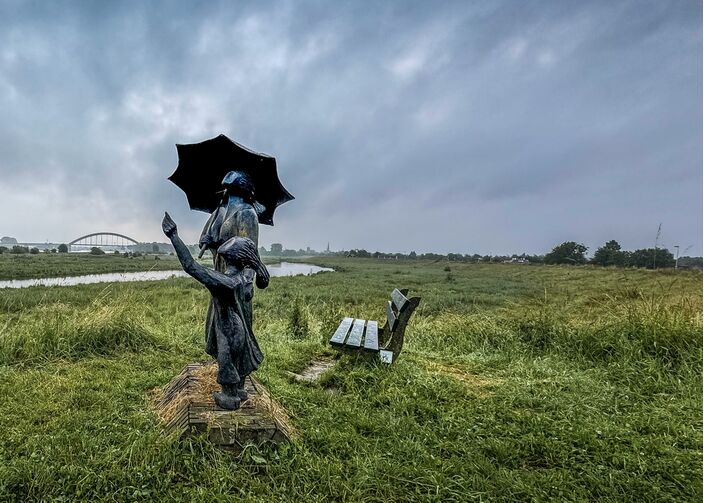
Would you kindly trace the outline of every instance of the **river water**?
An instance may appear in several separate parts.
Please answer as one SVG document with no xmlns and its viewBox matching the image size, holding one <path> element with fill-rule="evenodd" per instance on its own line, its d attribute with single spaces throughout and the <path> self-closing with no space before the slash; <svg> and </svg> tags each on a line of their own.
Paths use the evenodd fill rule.
<svg viewBox="0 0 704 503">
<path fill-rule="evenodd" d="M 110 273 L 76 276 L 0 281 L 0 288 L 20 288 L 36 286 L 70 286 L 84 284 L 111 282 L 154 281 L 168 279 L 174 277 L 185 277 L 189 275 L 181 270 L 169 270 L 165 271 L 149 271 L 118 273 Z M 271 277 L 277 277 L 316 274 L 320 272 L 329 272 L 334 270 L 310 264 L 281 262 L 276 264 L 266 265 Z"/>
</svg>

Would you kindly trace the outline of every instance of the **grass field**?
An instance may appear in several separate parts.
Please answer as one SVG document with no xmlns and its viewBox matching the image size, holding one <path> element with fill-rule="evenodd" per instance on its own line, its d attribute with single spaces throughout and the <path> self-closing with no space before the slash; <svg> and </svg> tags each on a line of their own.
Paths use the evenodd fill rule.
<svg viewBox="0 0 704 503">
<path fill-rule="evenodd" d="M 310 277 L 273 278 L 270 287 L 255 296 L 255 331 L 267 358 L 257 374 L 288 412 L 301 437 L 291 445 L 250 447 L 239 455 L 218 450 L 197 438 L 181 442 L 163 435 L 149 405 L 148 390 L 165 385 L 185 364 L 203 359 L 203 325 L 208 293 L 190 279 L 0 291 L 0 500 L 113 501 L 446 501 L 702 501 L 702 278 L 699 272 L 661 272 L 573 267 L 546 267 L 336 259 L 318 260 L 338 271 Z M 388 367 L 345 357 L 317 383 L 305 385 L 291 381 L 286 371 L 299 372 L 313 356 L 328 353 L 327 339 L 343 315 L 384 320 L 384 303 L 393 287 L 406 287 L 423 299 L 406 332 L 406 347 L 397 364 Z M 290 326 L 297 305 L 304 321 Z"/>
</svg>

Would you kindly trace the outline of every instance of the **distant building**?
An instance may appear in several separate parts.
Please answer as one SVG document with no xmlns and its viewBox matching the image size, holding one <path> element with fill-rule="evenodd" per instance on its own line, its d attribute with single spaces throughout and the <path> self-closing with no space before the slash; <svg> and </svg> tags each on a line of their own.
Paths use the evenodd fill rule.
<svg viewBox="0 0 704 503">
<path fill-rule="evenodd" d="M 517 264 L 524 265 L 529 265 L 529 260 L 523 257 L 514 257 L 508 260 L 504 260 L 503 263 Z"/>
</svg>

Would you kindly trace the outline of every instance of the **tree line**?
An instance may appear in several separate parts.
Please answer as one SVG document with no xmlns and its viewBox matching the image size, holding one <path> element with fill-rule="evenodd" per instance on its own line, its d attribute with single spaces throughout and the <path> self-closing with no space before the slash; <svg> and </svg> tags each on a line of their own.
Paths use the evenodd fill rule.
<svg viewBox="0 0 704 503">
<path fill-rule="evenodd" d="M 305 250 L 296 250 L 284 249 L 281 244 L 273 244 L 269 252 L 262 246 L 259 251 L 261 255 L 274 256 L 298 256 L 325 255 L 375 259 L 446 260 L 452 262 L 533 264 L 555 264 L 578 265 L 592 264 L 602 266 L 645 268 L 649 269 L 672 268 L 676 266 L 684 268 L 702 268 L 702 257 L 676 257 L 666 248 L 647 248 L 630 251 L 623 250 L 617 240 L 610 240 L 596 250 L 593 257 L 587 258 L 588 247 L 583 244 L 572 241 L 563 242 L 544 255 L 535 254 L 489 255 L 452 253 L 447 254 L 429 253 L 417 254 L 414 250 L 407 254 L 401 253 L 370 252 L 364 249 L 355 249 L 332 252 L 317 252 L 309 248 Z M 0 254 L 8 252 L 14 254 L 39 254 L 39 249 L 17 245 L 10 247 L 0 246 Z M 68 253 L 67 244 L 60 244 L 57 249 L 45 250 L 45 253 Z M 159 243 L 151 243 L 152 253 L 160 253 Z M 90 254 L 104 254 L 100 248 L 95 247 L 90 250 Z M 197 245 L 192 245 L 192 253 L 198 253 Z"/>
<path fill-rule="evenodd" d="M 587 258 L 588 247 L 583 244 L 572 241 L 563 242 L 544 255 L 517 254 L 507 255 L 489 255 L 452 253 L 448 254 L 427 253 L 417 254 L 414 250 L 408 254 L 398 253 L 370 252 L 364 249 L 356 249 L 331 252 L 330 255 L 363 258 L 386 259 L 402 259 L 445 260 L 454 262 L 494 263 L 543 264 L 585 265 L 590 264 L 602 266 L 627 267 L 654 269 L 675 267 L 676 258 L 667 248 L 649 248 L 637 249 L 632 251 L 622 250 L 621 245 L 615 240 L 610 240 L 596 250 L 593 257 Z M 691 257 L 687 256 L 677 258 L 677 267 L 688 268 L 702 268 L 702 257 Z"/>
<path fill-rule="evenodd" d="M 17 254 L 39 254 L 40 250 L 35 247 L 30 248 L 30 247 L 19 245 L 14 245 L 10 247 L 4 246 L 0 246 L 0 254 L 6 253 Z M 44 253 L 68 253 L 68 246 L 65 244 L 60 244 L 58 248 L 46 249 L 45 248 Z"/>
<path fill-rule="evenodd" d="M 676 258 L 667 248 L 649 248 L 637 249 L 632 251 L 622 250 L 621 245 L 615 240 L 610 240 L 596 250 L 592 258 L 588 260 L 586 253 L 588 249 L 585 245 L 571 241 L 562 243 L 553 248 L 544 258 L 544 262 L 548 264 L 585 264 L 589 263 L 602 266 L 631 267 L 654 269 L 675 267 Z M 683 257 L 678 259 L 679 265 L 686 267 L 697 266 L 701 267 L 701 257 L 694 258 L 690 257 Z"/>
</svg>

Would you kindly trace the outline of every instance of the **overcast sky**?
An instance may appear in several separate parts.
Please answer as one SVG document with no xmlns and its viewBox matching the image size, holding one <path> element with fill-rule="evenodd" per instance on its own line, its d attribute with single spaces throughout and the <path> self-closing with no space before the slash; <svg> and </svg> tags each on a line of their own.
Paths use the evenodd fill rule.
<svg viewBox="0 0 704 503">
<path fill-rule="evenodd" d="M 662 223 L 661 244 L 702 255 L 702 6 L 700 0 L 638 1 L 475 1 L 165 2 L 35 2 L 0 0 L 0 233 L 26 241 L 65 242 L 94 231 L 121 232 L 143 241 L 165 241 L 159 226 L 164 209 L 170 212 L 187 242 L 195 242 L 208 215 L 188 210 L 184 194 L 166 179 L 177 166 L 176 143 L 194 143 L 223 133 L 252 149 L 276 156 L 281 180 L 296 199 L 277 209 L 274 227 L 260 226 L 260 244 L 283 243 L 286 248 L 345 249 L 479 253 L 544 253 L 562 241 L 573 240 L 589 245 L 591 253 L 608 239 L 617 239 L 625 249 L 653 246 L 658 225 Z"/>
</svg>

